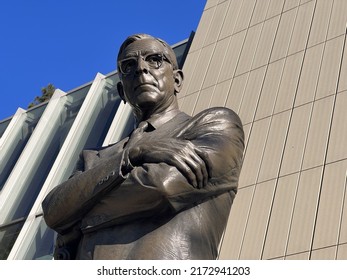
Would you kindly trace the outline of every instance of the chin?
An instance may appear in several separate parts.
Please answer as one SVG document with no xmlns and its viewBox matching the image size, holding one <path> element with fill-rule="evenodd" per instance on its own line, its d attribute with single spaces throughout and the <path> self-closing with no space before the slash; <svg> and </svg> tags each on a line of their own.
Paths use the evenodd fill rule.
<svg viewBox="0 0 347 280">
<path fill-rule="evenodd" d="M 142 94 L 137 98 L 136 103 L 139 107 L 141 107 L 146 106 L 144 107 L 152 106 L 152 107 L 157 104 L 160 103 L 161 99 L 159 95 L 156 93 L 145 93 L 147 94 Z"/>
<path fill-rule="evenodd" d="M 158 103 L 154 101 L 144 101 L 139 103 L 135 106 L 138 107 L 142 111 L 146 111 L 150 110 L 155 107 Z"/>
</svg>

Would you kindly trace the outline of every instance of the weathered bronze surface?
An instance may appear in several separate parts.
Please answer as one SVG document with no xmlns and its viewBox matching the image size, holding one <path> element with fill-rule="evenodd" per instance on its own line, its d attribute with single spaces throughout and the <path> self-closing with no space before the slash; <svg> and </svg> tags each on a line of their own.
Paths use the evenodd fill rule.
<svg viewBox="0 0 347 280">
<path fill-rule="evenodd" d="M 218 253 L 217 249 L 226 225 L 231 205 L 236 194 L 244 147 L 244 136 L 240 119 L 234 112 L 226 108 L 209 108 L 192 117 L 180 111 L 178 107 L 177 96 L 181 89 L 183 81 L 183 73 L 177 66 L 176 58 L 172 49 L 164 41 L 145 34 L 137 34 L 127 38 L 121 47 L 118 56 L 118 68 L 121 81 L 117 86 L 121 98 L 132 106 L 138 126 L 129 136 L 118 143 L 101 149 L 85 150 L 81 153 L 80 160 L 72 177 L 52 190 L 43 201 L 44 218 L 48 226 L 58 232 L 54 259 L 215 259 Z"/>
</svg>

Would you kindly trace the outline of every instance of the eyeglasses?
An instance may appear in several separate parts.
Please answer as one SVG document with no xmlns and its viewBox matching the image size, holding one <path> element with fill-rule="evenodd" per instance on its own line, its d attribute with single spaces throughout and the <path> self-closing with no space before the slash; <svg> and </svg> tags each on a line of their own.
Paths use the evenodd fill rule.
<svg viewBox="0 0 347 280">
<path fill-rule="evenodd" d="M 153 53 L 145 56 L 131 57 L 121 60 L 118 63 L 118 68 L 120 72 L 124 75 L 128 75 L 135 72 L 138 67 L 138 59 L 140 58 L 146 62 L 149 68 L 154 69 L 159 69 L 162 65 L 164 60 L 170 63 L 170 62 L 167 58 L 163 53 Z"/>
</svg>

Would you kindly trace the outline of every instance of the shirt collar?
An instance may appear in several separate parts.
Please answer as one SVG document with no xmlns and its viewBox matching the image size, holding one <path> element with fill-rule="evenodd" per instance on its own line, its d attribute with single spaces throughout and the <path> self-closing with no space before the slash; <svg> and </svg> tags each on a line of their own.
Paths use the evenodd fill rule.
<svg viewBox="0 0 347 280">
<path fill-rule="evenodd" d="M 164 124 L 175 117 L 176 116 L 181 112 L 179 109 L 174 109 L 170 111 L 169 111 L 164 114 L 155 115 L 149 118 L 147 121 L 153 128 L 157 129 Z"/>
</svg>

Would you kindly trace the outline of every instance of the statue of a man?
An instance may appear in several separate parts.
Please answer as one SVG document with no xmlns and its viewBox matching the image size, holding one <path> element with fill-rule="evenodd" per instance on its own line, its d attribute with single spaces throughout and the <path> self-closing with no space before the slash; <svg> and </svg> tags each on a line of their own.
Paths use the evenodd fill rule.
<svg viewBox="0 0 347 280">
<path fill-rule="evenodd" d="M 205 110 L 192 117 L 180 111 L 178 107 L 177 96 L 181 89 L 183 80 L 183 73 L 178 67 L 174 52 L 168 44 L 160 39 L 144 34 L 137 34 L 127 38 L 120 48 L 118 56 L 118 70 L 121 82 L 117 86 L 121 98 L 131 105 L 138 127 L 128 137 L 113 145 L 95 150 L 85 150 L 81 153 L 80 160 L 72 177 L 52 190 L 43 201 L 44 218 L 48 226 L 58 232 L 55 255 L 57 259 L 71 258 L 76 259 L 216 259 L 219 245 L 237 189 L 244 147 L 244 136 L 241 121 L 234 112 L 226 108 L 213 108 Z"/>
</svg>

